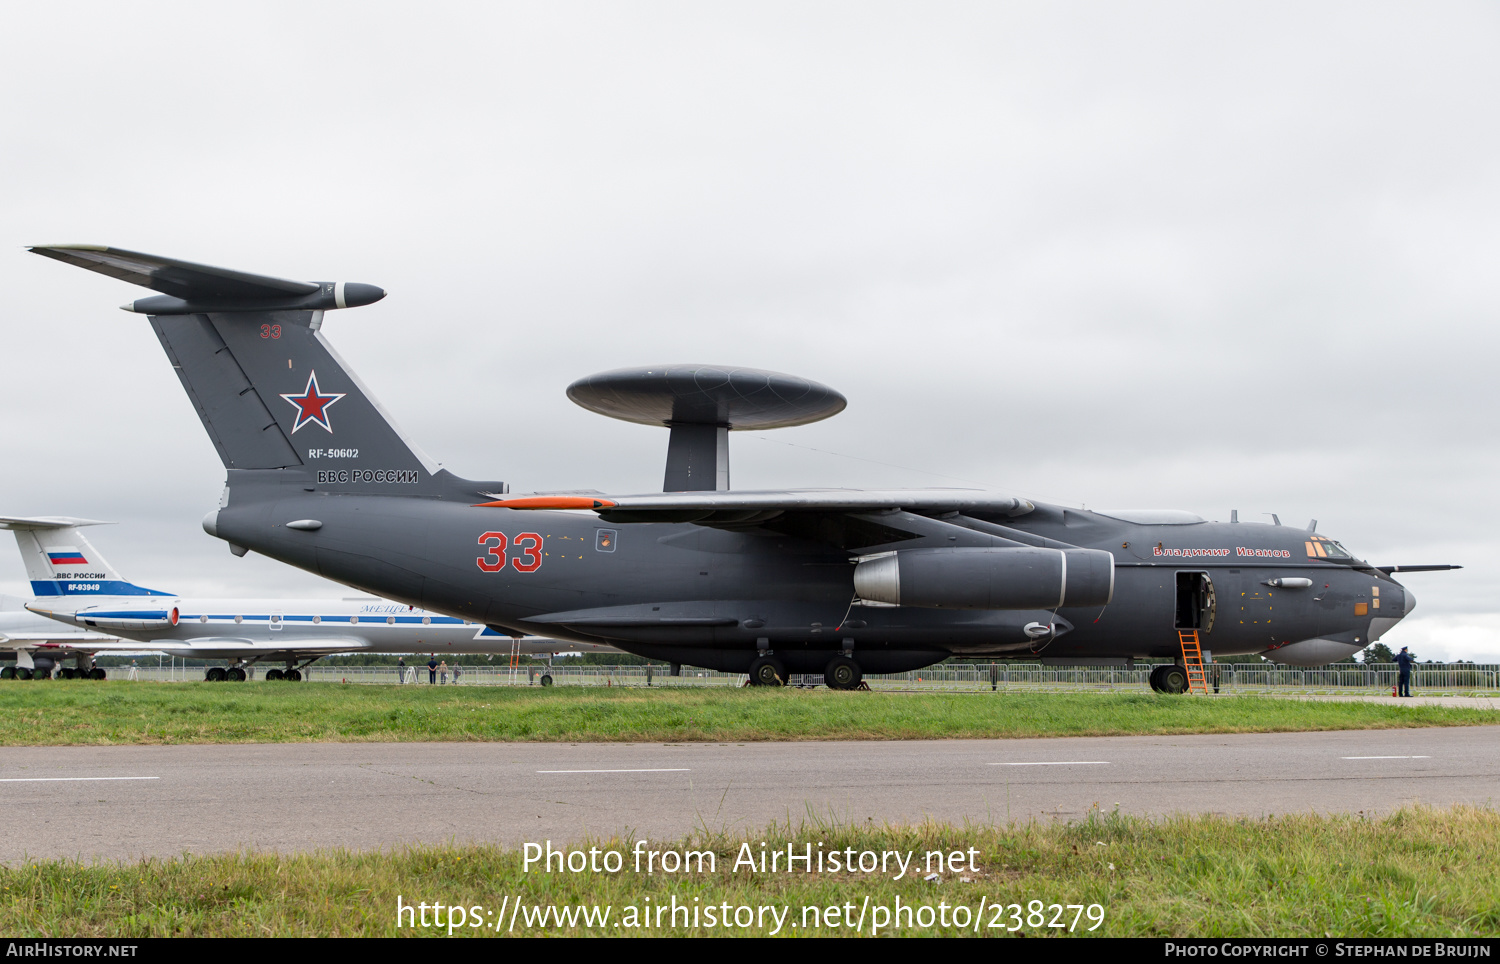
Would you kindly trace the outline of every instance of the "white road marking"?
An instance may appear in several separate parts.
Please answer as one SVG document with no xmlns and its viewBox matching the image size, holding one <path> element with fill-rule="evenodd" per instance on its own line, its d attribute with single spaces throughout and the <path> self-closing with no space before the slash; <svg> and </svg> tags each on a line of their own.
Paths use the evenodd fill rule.
<svg viewBox="0 0 1500 964">
<path fill-rule="evenodd" d="M 58 778 L 0 778 L 0 783 L 17 782 L 69 782 L 92 781 L 156 780 L 161 778 L 154 776 L 119 776 L 117 777 L 80 777 Z"/>
<path fill-rule="evenodd" d="M 1026 766 L 1069 765 L 1107 765 L 1111 761 L 1031 761 L 1029 762 L 1015 762 L 993 763 L 987 765 Z"/>
<path fill-rule="evenodd" d="M 1401 755 L 1399 756 L 1360 756 L 1342 757 L 1343 760 L 1376 760 L 1399 759 L 1427 759 L 1432 757 L 1426 755 Z"/>
<path fill-rule="evenodd" d="M 690 768 L 657 768 L 653 769 L 586 769 L 564 770 L 540 770 L 535 772 L 541 774 L 564 774 L 587 773 L 648 773 L 671 772 L 690 772 Z"/>
</svg>

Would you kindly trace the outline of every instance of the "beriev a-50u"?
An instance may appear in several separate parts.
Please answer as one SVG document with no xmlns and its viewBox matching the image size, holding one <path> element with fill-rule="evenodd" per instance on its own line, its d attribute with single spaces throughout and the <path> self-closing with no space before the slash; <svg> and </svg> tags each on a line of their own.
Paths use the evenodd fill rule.
<svg viewBox="0 0 1500 964">
<path fill-rule="evenodd" d="M 1088 511 L 968 489 L 734 491 L 729 486 L 728 432 L 802 424 L 840 412 L 844 397 L 813 381 L 757 370 L 683 365 L 621 370 L 579 380 L 567 392 L 575 402 L 606 415 L 670 428 L 664 491 L 632 495 L 589 491 L 512 495 L 505 482 L 464 480 L 439 467 L 410 442 L 333 349 L 323 330 L 325 311 L 374 303 L 385 295 L 375 285 L 287 281 L 103 247 L 50 245 L 32 251 L 161 292 L 124 307 L 148 318 L 227 470 L 227 486 L 203 527 L 239 553 L 252 550 L 370 593 L 485 623 L 500 632 L 604 643 L 657 660 L 749 673 L 753 682 L 774 683 L 790 672 L 822 672 L 830 686 L 857 687 L 864 672 L 900 672 L 954 656 L 1021 657 L 1054 661 L 1182 657 L 1186 634 L 1215 655 L 1262 653 L 1285 662 L 1322 664 L 1361 650 L 1413 610 L 1414 598 L 1390 574 L 1398 568 L 1371 566 L 1309 527 L 1207 521 L 1182 511 Z M 1187 684 L 1181 674 L 1153 676 L 1158 689 L 1180 690 Z"/>
</svg>

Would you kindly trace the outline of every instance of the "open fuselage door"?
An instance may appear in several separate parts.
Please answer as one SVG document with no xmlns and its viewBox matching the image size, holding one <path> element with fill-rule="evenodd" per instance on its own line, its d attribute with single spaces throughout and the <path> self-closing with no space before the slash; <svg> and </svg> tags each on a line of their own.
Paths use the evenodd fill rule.
<svg viewBox="0 0 1500 964">
<path fill-rule="evenodd" d="M 1209 573 L 1202 571 L 1181 571 L 1176 573 L 1175 628 L 1180 631 L 1194 630 L 1206 635 L 1212 631 L 1216 615 L 1216 594 Z"/>
</svg>

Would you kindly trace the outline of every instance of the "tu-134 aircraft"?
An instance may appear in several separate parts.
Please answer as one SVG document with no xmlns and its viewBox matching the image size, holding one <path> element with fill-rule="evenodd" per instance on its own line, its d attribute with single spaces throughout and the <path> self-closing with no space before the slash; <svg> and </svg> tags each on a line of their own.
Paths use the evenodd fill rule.
<svg viewBox="0 0 1500 964">
<path fill-rule="evenodd" d="M 0 528 L 13 530 L 34 594 L 25 614 L 0 614 L 0 658 L 13 651 L 16 664 L 0 669 L 0 678 L 60 677 L 103 679 L 107 672 L 92 659 L 98 654 L 151 651 L 179 657 L 228 661 L 205 670 L 208 681 L 244 681 L 253 666 L 267 664 L 266 680 L 301 681 L 301 669 L 327 655 L 360 653 L 394 653 L 410 655 L 546 655 L 575 650 L 612 650 L 542 638 L 515 639 L 474 622 L 379 598 L 309 599 L 192 599 L 127 582 L 86 538 L 80 528 L 102 523 L 67 517 L 0 517 Z"/>
<path fill-rule="evenodd" d="M 832 688 L 856 688 L 865 672 L 903 672 L 958 655 L 1091 662 L 1170 657 L 1151 677 L 1154 689 L 1181 693 L 1202 653 L 1259 654 L 1290 663 L 1321 664 L 1352 654 L 1378 638 L 1414 609 L 1414 596 L 1391 577 L 1397 566 L 1371 566 L 1316 531 L 1275 524 L 1211 523 L 1183 511 L 1087 511 L 974 489 L 737 491 L 729 488 L 729 432 L 801 425 L 841 412 L 844 396 L 814 381 L 765 371 L 695 365 L 628 369 L 583 378 L 567 389 L 572 401 L 603 415 L 670 428 L 663 492 L 616 494 L 594 491 L 513 495 L 505 482 L 464 480 L 441 468 L 411 443 L 334 350 L 323 329 L 326 311 L 372 304 L 386 295 L 372 284 L 289 281 L 105 247 L 39 245 L 33 252 L 158 291 L 123 307 L 147 317 L 226 468 L 226 487 L 202 526 L 239 554 L 252 550 L 374 594 L 483 623 L 497 632 L 608 644 L 648 658 L 748 674 L 752 683 L 775 685 L 791 672 L 820 673 Z"/>
</svg>

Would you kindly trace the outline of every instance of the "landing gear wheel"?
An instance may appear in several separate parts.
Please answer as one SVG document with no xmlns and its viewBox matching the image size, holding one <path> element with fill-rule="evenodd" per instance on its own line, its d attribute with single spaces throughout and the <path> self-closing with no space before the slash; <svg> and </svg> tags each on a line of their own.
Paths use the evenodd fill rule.
<svg viewBox="0 0 1500 964">
<path fill-rule="evenodd" d="M 58 671 L 58 675 L 61 679 L 68 680 L 74 679 L 76 675 L 76 671 L 72 668 L 68 667 L 64 667 Z"/>
<path fill-rule="evenodd" d="M 222 667 L 210 667 L 205 674 L 205 681 L 214 682 L 223 682 L 228 678 L 226 670 Z"/>
<path fill-rule="evenodd" d="M 1160 678 L 1160 691 L 1167 694 L 1178 695 L 1185 693 L 1188 688 L 1188 680 L 1185 668 L 1173 664 L 1163 668 Z"/>
<path fill-rule="evenodd" d="M 243 668 L 235 667 L 227 670 L 227 676 L 229 680 L 237 682 L 244 682 L 247 678 L 247 674 Z"/>
<path fill-rule="evenodd" d="M 1150 672 L 1148 678 L 1149 685 L 1153 692 L 1163 692 L 1161 684 L 1161 673 L 1167 667 L 1163 665 L 1156 665 Z"/>
<path fill-rule="evenodd" d="M 107 677 L 106 671 L 100 667 L 95 667 L 87 672 L 88 679 L 104 681 Z"/>
<path fill-rule="evenodd" d="M 749 671 L 749 683 L 754 686 L 783 686 L 786 678 L 786 672 L 783 662 L 771 656 L 761 656 L 752 662 Z"/>
<path fill-rule="evenodd" d="M 277 681 L 283 679 L 283 671 L 276 669 L 270 669 L 265 673 L 264 677 L 266 681 Z"/>
<path fill-rule="evenodd" d="M 7 666 L 0 670 L 0 679 L 13 679 L 17 678 L 17 669 L 13 666 Z"/>
<path fill-rule="evenodd" d="M 284 675 L 284 679 L 294 682 L 300 682 L 302 679 L 302 675 L 299 669 L 290 669 Z"/>
<path fill-rule="evenodd" d="M 543 674 L 539 680 L 540 685 L 544 687 L 548 687 L 552 686 L 554 682 L 553 677 L 549 674 Z"/>
<path fill-rule="evenodd" d="M 830 689 L 843 690 L 852 690 L 857 688 L 862 681 L 862 670 L 854 659 L 844 656 L 835 656 L 824 669 L 824 682 Z"/>
<path fill-rule="evenodd" d="M 18 667 L 16 670 L 16 677 L 23 680 L 29 680 L 33 679 L 33 673 L 32 669 L 24 667 Z"/>
</svg>

